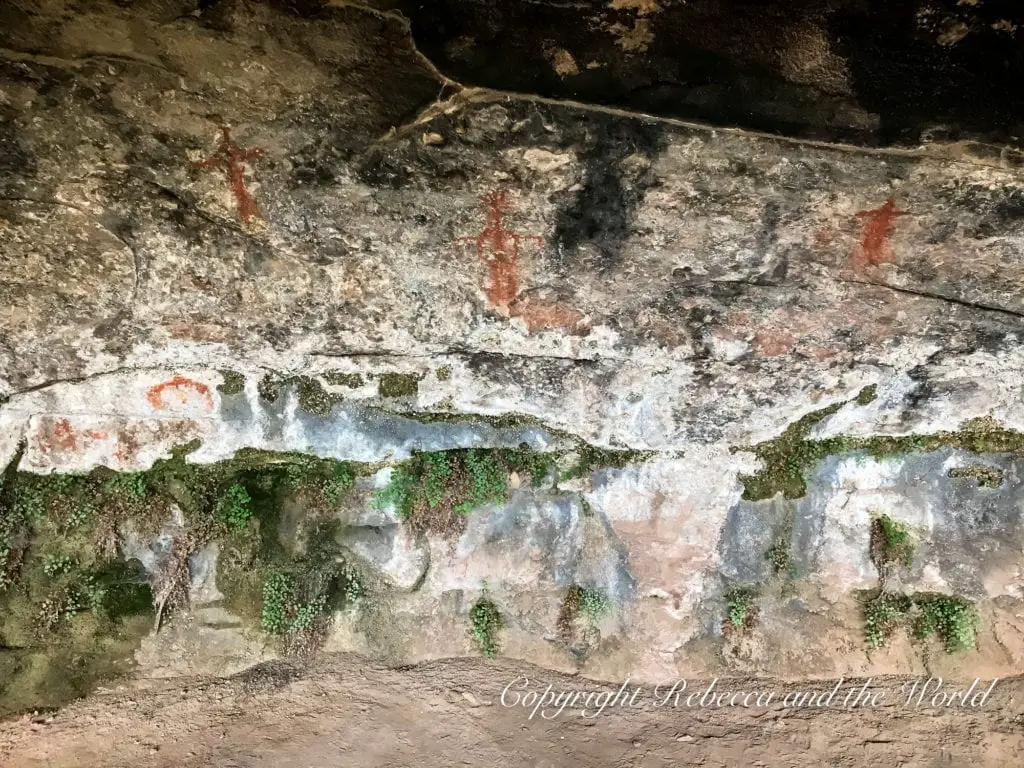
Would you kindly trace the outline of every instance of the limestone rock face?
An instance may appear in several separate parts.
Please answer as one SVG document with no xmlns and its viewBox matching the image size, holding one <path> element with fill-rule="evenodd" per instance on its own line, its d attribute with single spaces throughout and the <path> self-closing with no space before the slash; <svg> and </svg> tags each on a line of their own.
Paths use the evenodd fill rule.
<svg viewBox="0 0 1024 768">
<path fill-rule="evenodd" d="M 915 141 L 889 142 L 879 125 L 896 116 L 852 87 L 859 64 L 834 46 L 817 15 L 788 43 L 815 65 L 801 99 L 830 88 L 842 131 L 806 110 L 804 129 L 772 134 L 681 121 L 722 117 L 716 110 L 630 112 L 645 100 L 561 101 L 575 93 L 561 79 L 534 93 L 505 93 L 506 75 L 477 68 L 480 41 L 424 40 L 444 74 L 416 46 L 426 20 L 400 4 L 168 3 L 14 3 L 0 12 L 5 39 L 0 54 L 0 462 L 40 474 L 148 468 L 176 447 L 199 440 L 188 460 L 208 464 L 256 447 L 388 466 L 419 452 L 485 447 L 567 450 L 574 443 L 648 453 L 623 467 L 598 469 L 557 488 L 515 488 L 508 505 L 477 508 L 455 539 L 415 535 L 370 500 L 387 479 L 365 480 L 342 506 L 340 541 L 389 587 L 388 597 L 338 621 L 327 646 L 410 660 L 474 653 L 466 615 L 485 589 L 507 618 L 501 652 L 590 676 L 645 679 L 729 671 L 791 676 L 922 672 L 927 658 L 908 641 L 867 653 L 860 604 L 879 579 L 871 557 L 871 518 L 880 512 L 911 527 L 918 545 L 903 588 L 960 595 L 975 601 L 981 621 L 977 651 L 928 660 L 929 667 L 1002 675 L 1024 664 L 1024 537 L 1020 445 L 910 444 L 895 438 L 961 433 L 970 418 L 1024 432 L 1021 337 L 1024 312 L 1024 191 L 1017 148 L 978 143 L 958 110 L 907 117 Z M 142 650 L 140 661 L 161 673 L 235 671 L 267 653 L 218 604 L 198 602 L 194 633 L 184 623 Z M 638 57 L 673 34 L 656 19 L 666 2 L 609 4 L 632 20 L 593 52 L 557 38 L 538 52 L 557 78 L 598 73 L 577 93 L 582 99 L 606 76 L 621 83 Z M 756 445 L 784 438 L 811 413 L 802 441 L 835 446 L 803 466 L 800 494 L 776 483 L 760 498 L 748 478 L 771 468 Z M 558 635 L 559 611 L 567 589 L 580 583 L 600 590 L 612 604 L 581 649 Z M 758 590 L 757 627 L 741 637 L 723 629 L 735 585 Z M 920 143 L 921 130 L 948 117 L 962 141 Z M 999 470 L 995 488 L 950 470 L 977 465 Z M 788 52 L 776 77 L 790 95 L 800 77 Z M 525 58 L 522 91 L 538 78 L 535 59 Z M 808 139 L 862 138 L 866 147 Z M 303 387 L 312 383 L 321 399 L 311 407 Z M 755 62 L 731 74 L 736 89 Z M 771 552 L 785 552 L 781 574 Z"/>
</svg>

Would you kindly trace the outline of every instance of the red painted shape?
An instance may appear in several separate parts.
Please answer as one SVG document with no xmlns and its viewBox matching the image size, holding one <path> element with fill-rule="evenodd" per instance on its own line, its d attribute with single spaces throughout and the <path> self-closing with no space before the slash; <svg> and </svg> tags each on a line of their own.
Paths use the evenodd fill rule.
<svg viewBox="0 0 1024 768">
<path fill-rule="evenodd" d="M 53 425 L 53 437 L 56 447 L 65 451 L 73 451 L 77 449 L 77 440 L 73 429 L 70 423 L 67 419 L 60 419 Z"/>
<path fill-rule="evenodd" d="M 266 150 L 262 148 L 241 149 L 231 138 L 229 126 L 221 126 L 222 138 L 217 152 L 205 160 L 192 163 L 195 168 L 221 168 L 226 172 L 238 206 L 239 215 L 244 223 L 261 216 L 256 202 L 245 186 L 244 174 L 245 164 L 262 156 Z"/>
<path fill-rule="evenodd" d="M 897 209 L 894 201 L 891 197 L 883 205 L 876 209 L 858 212 L 855 216 L 862 221 L 862 237 L 860 245 L 860 254 L 867 264 L 876 265 L 890 259 L 888 241 L 893 231 L 896 218 L 908 213 Z"/>
<path fill-rule="evenodd" d="M 544 239 L 535 235 L 522 235 L 506 230 L 503 222 L 504 212 L 510 208 L 505 191 L 493 191 L 480 198 L 487 215 L 486 225 L 477 236 L 458 238 L 456 242 L 470 241 L 474 243 L 478 257 L 489 266 L 489 281 L 486 289 L 489 305 L 506 316 L 510 315 L 509 305 L 519 294 L 518 260 L 520 244 L 524 241 L 534 241 L 541 247 Z"/>
<path fill-rule="evenodd" d="M 179 391 L 181 404 L 186 403 L 188 398 L 187 392 L 192 391 L 198 394 L 206 400 L 210 410 L 214 408 L 213 398 L 208 386 L 181 376 L 177 376 L 172 379 L 149 389 L 147 397 L 152 407 L 157 411 L 166 405 L 165 393 L 170 390 Z"/>
</svg>

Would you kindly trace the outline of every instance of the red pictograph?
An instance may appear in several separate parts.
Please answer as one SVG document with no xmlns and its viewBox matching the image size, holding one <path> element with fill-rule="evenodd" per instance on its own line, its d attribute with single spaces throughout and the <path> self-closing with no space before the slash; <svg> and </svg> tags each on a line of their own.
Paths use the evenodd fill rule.
<svg viewBox="0 0 1024 768">
<path fill-rule="evenodd" d="M 184 405 L 189 403 L 191 399 L 190 393 L 194 393 L 211 411 L 214 407 L 213 397 L 208 386 L 182 376 L 176 376 L 170 380 L 152 387 L 148 390 L 147 398 L 153 410 L 160 410 L 169 404 L 176 403 Z"/>
<path fill-rule="evenodd" d="M 229 126 L 221 126 L 222 136 L 220 145 L 216 153 L 205 160 L 191 163 L 194 168 L 218 168 L 225 171 L 238 205 L 239 216 L 244 223 L 260 216 L 258 206 L 245 185 L 245 164 L 261 157 L 266 151 L 262 148 L 241 149 L 231 138 Z"/>
<path fill-rule="evenodd" d="M 474 242 L 478 258 L 489 266 L 489 279 L 486 291 L 490 306 L 507 317 L 510 313 L 509 306 L 519 294 L 519 268 L 518 261 L 521 242 L 534 241 L 539 247 L 543 245 L 543 239 L 536 235 L 523 235 L 506 230 L 503 221 L 505 213 L 511 206 L 504 191 L 492 191 L 480 198 L 486 212 L 486 225 L 477 236 L 458 238 L 456 242 Z"/>
<path fill-rule="evenodd" d="M 862 223 L 862 234 L 859 250 L 859 259 L 869 265 L 875 265 L 891 260 L 888 244 L 889 239 L 895 227 L 895 219 L 900 216 L 906 215 L 906 211 L 898 210 L 893 199 L 889 198 L 880 208 L 859 212 L 855 215 Z"/>
</svg>

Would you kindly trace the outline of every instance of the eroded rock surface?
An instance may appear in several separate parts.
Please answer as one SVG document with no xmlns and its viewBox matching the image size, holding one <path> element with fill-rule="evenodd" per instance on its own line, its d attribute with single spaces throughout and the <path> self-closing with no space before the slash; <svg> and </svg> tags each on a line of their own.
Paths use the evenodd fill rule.
<svg viewBox="0 0 1024 768">
<path fill-rule="evenodd" d="M 777 439 L 804 417 L 831 407 L 810 429 L 808 439 L 895 437 L 958 432 L 968 419 L 987 419 L 1016 434 L 1023 430 L 1020 338 L 1024 308 L 1024 192 L 1013 146 L 1000 152 L 965 142 L 868 149 L 697 125 L 527 94 L 511 95 L 448 80 L 416 47 L 417 36 L 399 14 L 348 5 L 305 12 L 276 3 L 12 4 L 0 62 L 0 459 L 37 474 L 145 469 L 195 440 L 189 461 L 209 464 L 251 449 L 308 454 L 387 467 L 421 452 L 498 447 L 570 452 L 584 446 L 644 453 L 622 467 L 597 467 L 557 487 L 515 487 L 506 506 L 482 505 L 456 538 L 410 534 L 393 512 L 372 503 L 387 477 L 367 475 L 333 512 L 344 528 L 337 539 L 379 579 L 383 591 L 337 621 L 327 645 L 401 661 L 475 653 L 466 614 L 486 592 L 507 617 L 502 653 L 596 677 L 647 679 L 729 670 L 786 676 L 959 670 L 1004 675 L 1024 664 L 1024 525 L 1018 491 L 1021 444 L 969 451 L 957 447 L 901 448 L 881 457 L 844 449 L 805 468 L 806 493 L 752 498 L 747 478 L 764 469 L 753 446 Z M 863 642 L 862 594 L 878 585 L 869 536 L 875 512 L 912 526 L 919 547 L 905 587 L 960 595 L 975 601 L 981 618 L 978 649 L 948 659 L 903 640 L 869 653 Z M 236 671 L 268 651 L 208 594 L 139 652 L 140 663 L 161 673 Z M 582 648 L 561 638 L 557 624 L 567 588 L 580 583 L 601 591 L 613 606 Z M 724 637 L 730 587 L 756 585 L 758 623 L 750 637 Z M 1000 470 L 995 488 L 948 471 L 979 464 Z M 862 98 L 857 119 L 870 127 L 886 112 Z M 215 578 L 216 564 L 204 561 L 193 590 Z M 823 73 L 845 54 L 831 48 L 817 60 Z M 646 21 L 647 4 L 611 4 Z M 773 569 L 771 551 L 781 546 L 787 568 Z M 858 101 L 838 79 L 837 100 Z M 551 59 L 569 73 L 571 60 L 555 51 Z"/>
</svg>

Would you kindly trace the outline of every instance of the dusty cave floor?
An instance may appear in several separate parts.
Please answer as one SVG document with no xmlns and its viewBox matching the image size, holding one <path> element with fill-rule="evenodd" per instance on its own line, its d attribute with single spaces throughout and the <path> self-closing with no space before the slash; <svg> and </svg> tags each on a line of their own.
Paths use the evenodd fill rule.
<svg viewBox="0 0 1024 768">
<path fill-rule="evenodd" d="M 908 678 L 876 678 L 869 690 L 888 692 L 878 708 L 786 708 L 780 701 L 788 692 L 829 689 L 824 683 L 780 683 L 764 679 L 718 680 L 718 690 L 777 690 L 776 701 L 763 709 L 658 707 L 653 685 L 645 687 L 636 708 L 608 708 L 598 717 L 583 718 L 568 709 L 559 717 L 529 719 L 527 709 L 514 706 L 515 687 L 502 704 L 502 691 L 510 682 L 526 677 L 531 691 L 615 691 L 617 687 L 557 674 L 515 661 L 447 660 L 398 669 L 380 666 L 354 655 L 325 655 L 306 667 L 270 663 L 231 678 L 145 683 L 118 689 L 76 703 L 51 716 L 27 716 L 0 724 L 0 757 L 8 768 L 39 766 L 269 766 L 483 766 L 508 761 L 524 766 L 644 766 L 878 766 L 1020 766 L 1024 751 L 1024 677 L 1000 680 L 983 707 L 908 708 L 898 691 Z M 705 689 L 709 681 L 689 680 L 690 691 Z M 864 684 L 845 682 L 844 691 Z"/>
</svg>

